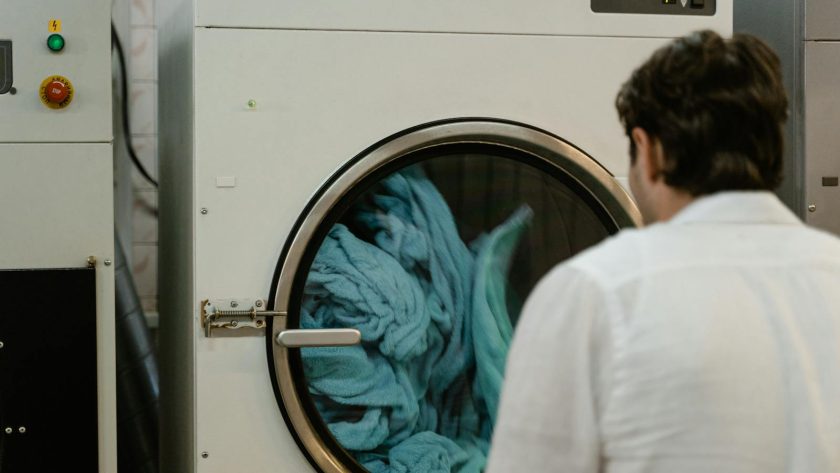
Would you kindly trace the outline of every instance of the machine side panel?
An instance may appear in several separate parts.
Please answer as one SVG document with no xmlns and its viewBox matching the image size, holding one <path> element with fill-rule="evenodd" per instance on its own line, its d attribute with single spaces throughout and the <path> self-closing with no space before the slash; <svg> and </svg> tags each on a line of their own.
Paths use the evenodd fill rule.
<svg viewBox="0 0 840 473">
<path fill-rule="evenodd" d="M 840 87 L 840 42 L 805 42 L 806 67 L 805 76 L 805 154 L 807 158 L 805 162 L 805 187 L 806 201 L 809 207 L 806 213 L 806 222 L 840 235 L 840 157 L 840 136 L 837 132 L 837 124 L 840 120 L 840 96 L 837 92 Z"/>
<path fill-rule="evenodd" d="M 802 122 L 802 30 L 802 5 L 798 0 L 740 0 L 735 3 L 734 18 L 734 32 L 753 34 L 765 40 L 777 53 L 781 62 L 784 85 L 788 96 L 790 113 L 784 128 L 784 138 L 785 142 L 784 157 L 783 182 L 775 192 L 787 206 L 798 215 L 802 216 L 804 208 L 802 204 L 803 196 L 803 169 Z"/>
<path fill-rule="evenodd" d="M 168 19 L 159 28 L 160 47 L 159 65 L 160 83 L 167 87 L 160 87 L 159 104 L 160 151 L 159 270 L 160 349 L 161 403 L 161 453 L 160 472 L 165 473 L 190 473 L 194 471 L 197 456 L 194 438 L 194 320 L 196 307 L 193 283 L 194 219 L 193 95 L 193 10 L 191 1 L 159 2 L 159 17 Z"/>
<path fill-rule="evenodd" d="M 836 0 L 805 0 L 805 7 L 806 12 L 805 19 L 805 35 L 807 40 L 817 40 L 840 39 L 840 3 Z"/>
<path fill-rule="evenodd" d="M 99 472 L 104 473 L 116 472 L 116 410 L 114 340 L 114 280 L 113 265 L 105 265 L 105 260 L 113 260 L 113 247 L 112 148 L 110 144 L 0 144 L 0 203 L 0 239 L 3 248 L 0 252 L 0 269 L 85 268 L 89 256 L 96 257 L 96 319 L 98 404 Z M 54 300 L 48 292 L 44 298 L 32 303 L 54 305 L 53 310 L 61 310 L 61 300 Z M 43 330 L 35 325 L 32 330 Z"/>
<path fill-rule="evenodd" d="M 11 41 L 14 93 L 10 92 L 0 95 L 0 108 L 4 115 L 15 116 L 14 120 L 0 120 L 0 142 L 108 142 L 112 140 L 111 112 L 112 102 L 111 65 L 110 4 L 109 0 L 79 0 L 71 2 L 60 0 L 3 0 L 0 15 L 0 40 Z M 69 79 L 73 91 L 72 100 L 65 108 L 51 109 L 41 102 L 41 86 L 44 79 L 57 75 Z M 62 35 L 65 47 L 57 53 L 47 47 L 47 38 L 53 33 Z"/>
<path fill-rule="evenodd" d="M 628 165 L 627 142 L 614 109 L 614 96 L 630 71 L 667 40 L 655 39 L 255 30 L 200 28 L 196 29 L 195 92 L 196 175 L 195 180 L 195 300 L 234 297 L 268 297 L 277 260 L 292 225 L 321 183 L 353 156 L 392 134 L 430 121 L 463 117 L 487 117 L 513 120 L 548 130 L 582 148 L 615 174 L 625 177 Z M 208 452 L 208 459 L 197 459 L 200 473 L 296 473 L 312 471 L 288 431 L 275 400 L 267 368 L 264 337 L 206 338 L 201 334 L 196 341 L 196 450 Z"/>
<path fill-rule="evenodd" d="M 197 26 L 302 29 L 486 33 L 659 37 L 678 36 L 688 31 L 709 28 L 729 35 L 732 25 L 732 0 L 718 0 L 715 16 L 696 16 L 598 13 L 593 12 L 589 0 L 476 0 L 458 1 L 444 0 L 422 1 L 364 0 L 354 2 L 297 0 L 242 0 L 238 2 L 223 0 L 197 0 Z M 673 4 L 674 9 L 691 8 Z"/>
</svg>

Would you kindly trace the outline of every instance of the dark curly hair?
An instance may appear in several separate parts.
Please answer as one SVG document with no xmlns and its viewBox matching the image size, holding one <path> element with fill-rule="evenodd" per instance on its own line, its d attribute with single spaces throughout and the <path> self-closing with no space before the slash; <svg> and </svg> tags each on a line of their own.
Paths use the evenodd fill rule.
<svg viewBox="0 0 840 473">
<path fill-rule="evenodd" d="M 640 127 L 661 143 L 665 157 L 663 176 L 667 184 L 696 196 L 727 190 L 772 190 L 781 183 L 783 151 L 783 125 L 787 117 L 787 98 L 783 87 L 779 59 L 769 46 L 756 37 L 739 33 L 726 40 L 713 31 L 705 30 L 680 38 L 657 50 L 648 61 L 636 69 L 618 93 L 615 106 L 629 138 L 633 128 Z M 631 137 L 631 160 L 635 159 L 635 147 Z"/>
</svg>

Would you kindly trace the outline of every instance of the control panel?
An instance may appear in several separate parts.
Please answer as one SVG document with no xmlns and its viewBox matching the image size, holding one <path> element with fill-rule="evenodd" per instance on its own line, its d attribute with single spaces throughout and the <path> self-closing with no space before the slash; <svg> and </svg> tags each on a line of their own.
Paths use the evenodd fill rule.
<svg viewBox="0 0 840 473">
<path fill-rule="evenodd" d="M 646 14 L 711 16 L 715 14 L 716 10 L 716 0 L 590 0 L 592 11 L 598 13 L 631 13 Z"/>
<path fill-rule="evenodd" d="M 110 13 L 109 2 L 101 0 L 48 0 L 33 2 L 29 0 L 4 0 L 0 5 L 0 108 L 4 115 L 13 116 L 14 120 L 0 120 L 0 143 L 57 142 L 110 142 L 112 138 L 111 119 L 111 96 Z"/>
<path fill-rule="evenodd" d="M 0 5 L 0 202 L 0 296 L 6 305 L 0 311 L 0 472 L 51 472 L 68 470 L 95 473 L 117 472 L 116 415 L 113 166 L 112 129 L 111 0 L 1 0 Z M 54 332 L 46 333 L 40 323 L 46 323 Z"/>
</svg>

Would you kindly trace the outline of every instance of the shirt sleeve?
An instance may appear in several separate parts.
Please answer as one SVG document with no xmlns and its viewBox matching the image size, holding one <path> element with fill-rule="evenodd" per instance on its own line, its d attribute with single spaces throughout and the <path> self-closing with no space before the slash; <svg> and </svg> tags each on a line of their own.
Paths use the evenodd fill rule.
<svg viewBox="0 0 840 473">
<path fill-rule="evenodd" d="M 504 384 L 486 473 L 529 472 L 597 473 L 601 470 L 601 453 L 598 423 L 598 410 L 610 379 L 610 330 L 608 324 L 606 294 L 591 276 L 575 268 L 559 267 L 541 281 L 526 303 L 516 329 L 507 363 Z"/>
</svg>

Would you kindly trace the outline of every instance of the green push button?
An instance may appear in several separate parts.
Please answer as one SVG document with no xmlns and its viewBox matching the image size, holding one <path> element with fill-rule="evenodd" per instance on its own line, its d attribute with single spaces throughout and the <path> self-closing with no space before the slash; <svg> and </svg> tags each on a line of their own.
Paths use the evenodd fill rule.
<svg viewBox="0 0 840 473">
<path fill-rule="evenodd" d="M 47 40 L 47 45 L 50 50 L 54 52 L 59 52 L 63 49 L 65 45 L 65 41 L 62 35 L 58 34 L 51 34 Z"/>
</svg>

